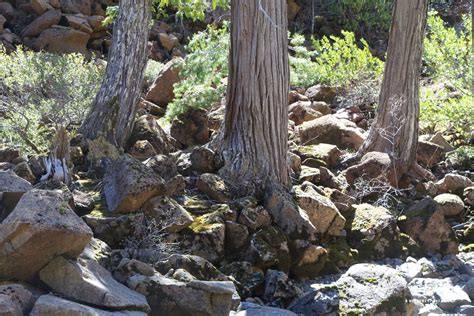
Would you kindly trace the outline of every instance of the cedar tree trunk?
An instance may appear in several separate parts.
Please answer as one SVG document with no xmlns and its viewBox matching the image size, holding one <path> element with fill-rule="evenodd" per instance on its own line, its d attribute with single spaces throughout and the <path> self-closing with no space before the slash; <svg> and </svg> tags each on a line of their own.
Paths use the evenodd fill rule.
<svg viewBox="0 0 474 316">
<path fill-rule="evenodd" d="M 377 151 L 389 154 L 393 162 L 402 167 L 398 172 L 398 177 L 417 165 L 416 159 L 419 119 L 419 82 L 423 45 L 424 33 L 426 24 L 428 0 L 396 0 L 394 8 L 383 81 L 379 98 L 379 103 L 375 120 L 371 128 L 367 139 L 359 152 L 359 156 L 370 151 Z"/>
<path fill-rule="evenodd" d="M 222 174 L 231 183 L 237 185 L 237 191 L 242 193 L 264 190 L 268 184 L 289 186 L 289 176 L 287 163 L 289 67 L 288 63 L 287 40 L 287 0 L 231 0 L 231 50 L 229 60 L 229 80 L 227 92 L 227 99 L 223 137 L 221 146 L 225 162 Z"/>
<path fill-rule="evenodd" d="M 118 147 L 123 147 L 129 136 L 135 116 L 142 85 L 144 69 L 146 65 L 149 22 L 151 17 L 151 7 L 150 0 L 121 0 L 119 6 L 119 14 L 114 24 L 113 39 L 106 70 L 106 74 L 91 110 L 82 125 L 82 130 L 86 139 L 94 139 L 100 136 L 104 137 L 111 143 Z"/>
</svg>

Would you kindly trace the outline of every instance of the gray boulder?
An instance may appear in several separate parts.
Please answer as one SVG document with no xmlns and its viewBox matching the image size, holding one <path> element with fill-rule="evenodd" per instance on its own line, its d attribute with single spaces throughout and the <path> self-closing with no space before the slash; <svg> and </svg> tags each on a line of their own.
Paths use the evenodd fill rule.
<svg viewBox="0 0 474 316">
<path fill-rule="evenodd" d="M 56 315 L 79 316 L 122 316 L 146 316 L 148 313 L 137 311 L 117 311 L 111 312 L 102 310 L 74 302 L 49 294 L 48 295 L 44 295 L 39 298 L 30 314 L 32 316 L 45 316 Z"/>
<path fill-rule="evenodd" d="M 104 194 L 106 199 L 108 210 L 115 213 L 128 213 L 136 211 L 151 197 L 163 194 L 166 190 L 164 180 L 153 172 L 153 170 L 146 166 L 144 164 L 128 155 L 123 155 L 112 164 L 107 170 L 104 180 Z"/>
<path fill-rule="evenodd" d="M 57 257 L 41 270 L 39 274 L 41 280 L 46 284 L 56 291 L 71 298 L 78 301 L 116 310 L 133 309 L 149 312 L 150 308 L 144 296 L 129 289 L 115 280 L 112 276 L 109 271 L 93 260 L 87 260 L 80 258 L 76 261 L 68 260 L 61 257 Z"/>
<path fill-rule="evenodd" d="M 184 316 L 188 315 L 215 316 L 228 316 L 230 312 L 232 303 L 232 297 L 235 292 L 235 288 L 232 282 L 226 281 L 201 281 L 195 280 L 187 283 L 164 277 L 158 274 L 151 276 L 136 275 L 128 279 L 128 286 L 132 289 L 147 296 L 147 299 L 151 307 L 153 315 L 163 315 Z"/>
<path fill-rule="evenodd" d="M 29 280 L 50 261 L 57 256 L 62 255 L 68 258 L 77 258 L 89 242 L 92 236 L 92 231 L 73 211 L 61 193 L 56 191 L 31 190 L 22 197 L 13 211 L 0 225 L 0 278 Z"/>
<path fill-rule="evenodd" d="M 18 176 L 12 171 L 0 171 L 0 199 L 5 209 L 3 213 L 4 214 L 0 214 L 0 221 L 6 217 L 14 208 L 24 193 L 32 189 L 33 188 L 30 182 Z"/>
</svg>

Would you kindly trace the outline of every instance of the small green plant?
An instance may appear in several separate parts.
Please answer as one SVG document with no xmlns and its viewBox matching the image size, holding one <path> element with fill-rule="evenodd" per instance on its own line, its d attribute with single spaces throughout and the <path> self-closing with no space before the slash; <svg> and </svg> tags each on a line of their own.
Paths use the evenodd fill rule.
<svg viewBox="0 0 474 316">
<path fill-rule="evenodd" d="M 0 143 L 8 143 L 19 147 L 27 153 L 35 152 L 40 153 L 46 151 L 54 129 L 61 125 L 65 126 L 73 134 L 82 121 L 90 107 L 102 80 L 104 67 L 94 61 L 88 61 L 80 54 L 59 55 L 42 52 L 23 51 L 20 47 L 14 54 L 7 54 L 0 49 Z"/>
<path fill-rule="evenodd" d="M 359 47 L 356 41 L 354 33 L 342 31 L 342 37 L 331 36 L 320 39 L 312 39 L 312 50 L 307 49 L 304 45 L 304 36 L 296 34 L 292 36 L 290 42 L 295 53 L 290 57 L 291 77 L 291 84 L 294 86 L 301 86 L 306 87 L 317 83 L 343 87 L 358 81 L 380 77 L 383 71 L 383 62 L 372 55 L 366 41 L 361 40 L 362 47 Z"/>
<path fill-rule="evenodd" d="M 224 95 L 226 88 L 226 83 L 225 79 L 228 74 L 228 67 L 229 35 L 227 23 L 222 28 L 218 28 L 211 26 L 204 32 L 197 33 L 191 40 L 187 47 L 188 54 L 182 66 L 180 76 L 185 79 L 181 81 L 174 86 L 175 99 L 167 106 L 167 118 L 170 119 L 183 112 L 189 107 L 208 108 L 220 100 Z"/>
</svg>

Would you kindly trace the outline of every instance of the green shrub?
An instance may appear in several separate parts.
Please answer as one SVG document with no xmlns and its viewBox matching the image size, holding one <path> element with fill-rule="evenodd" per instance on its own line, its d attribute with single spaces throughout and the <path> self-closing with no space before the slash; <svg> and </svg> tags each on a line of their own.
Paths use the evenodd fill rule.
<svg viewBox="0 0 474 316">
<path fill-rule="evenodd" d="M 70 131 L 74 132 L 85 117 L 100 85 L 105 68 L 93 61 L 86 61 L 83 56 L 78 54 L 58 55 L 49 53 L 25 51 L 18 48 L 17 52 L 9 55 L 0 49 L 0 142 L 7 142 L 18 146 L 28 152 L 42 152 L 47 150 L 52 129 L 61 125 L 66 126 Z"/>
<path fill-rule="evenodd" d="M 472 21 L 470 16 L 464 16 L 462 27 L 457 30 L 451 27 L 447 27 L 442 19 L 438 16 L 436 12 L 430 11 L 428 18 L 428 32 L 424 44 L 424 55 L 423 59 L 426 66 L 426 75 L 438 81 L 446 83 L 465 93 L 471 93 L 473 78 L 472 65 Z"/>
<path fill-rule="evenodd" d="M 358 81 L 380 77 L 383 71 L 383 62 L 371 54 L 367 42 L 361 40 L 362 48 L 358 46 L 353 32 L 342 32 L 343 37 L 332 36 L 312 40 L 313 50 L 308 50 L 304 45 L 304 36 L 296 34 L 292 37 L 290 42 L 295 53 L 290 57 L 291 77 L 291 84 L 294 86 L 301 86 L 306 87 L 317 83 L 343 87 Z"/>
<path fill-rule="evenodd" d="M 434 12 L 430 12 L 428 19 L 428 33 L 425 39 L 423 60 L 424 60 L 426 81 L 421 94 L 421 105 L 420 124 L 422 131 L 433 132 L 438 130 L 449 133 L 454 136 L 453 141 L 460 143 L 465 142 L 472 132 L 474 124 L 474 99 L 472 91 L 473 75 L 472 66 L 472 22 L 469 16 L 464 18 L 462 27 L 457 30 L 446 26 L 442 19 Z"/>
<path fill-rule="evenodd" d="M 326 1 L 326 5 L 329 12 L 345 30 L 361 33 L 366 36 L 370 36 L 374 33 L 388 33 L 390 27 L 392 12 L 393 0 L 332 0 Z"/>
<path fill-rule="evenodd" d="M 225 79 L 228 74 L 228 66 L 229 38 L 228 26 L 226 25 L 222 28 L 208 27 L 207 31 L 197 33 L 191 40 L 187 46 L 188 54 L 182 66 L 180 76 L 185 79 L 181 81 L 174 86 L 175 99 L 167 106 L 167 118 L 170 119 L 183 112 L 189 107 L 207 108 L 213 105 L 223 97 L 226 89 L 226 84 Z"/>
</svg>

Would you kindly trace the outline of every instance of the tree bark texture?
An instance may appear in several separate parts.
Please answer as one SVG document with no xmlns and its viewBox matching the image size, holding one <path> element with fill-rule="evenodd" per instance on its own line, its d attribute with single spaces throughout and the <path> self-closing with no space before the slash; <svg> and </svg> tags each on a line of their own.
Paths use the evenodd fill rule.
<svg viewBox="0 0 474 316">
<path fill-rule="evenodd" d="M 369 151 L 377 151 L 387 153 L 391 156 L 393 162 L 402 167 L 399 173 L 400 176 L 416 164 L 416 156 L 419 121 L 419 82 L 423 45 L 424 33 L 426 24 L 428 0 L 396 0 L 394 8 L 384 74 L 376 117 L 365 142 L 359 151 L 360 156 Z"/>
<path fill-rule="evenodd" d="M 270 182 L 286 186 L 290 183 L 287 162 L 289 69 L 287 46 L 287 0 L 231 0 L 231 50 L 229 60 L 229 80 L 222 147 L 225 160 L 224 174 L 241 188 L 250 187 L 261 189 Z"/>
<path fill-rule="evenodd" d="M 111 143 L 118 147 L 123 147 L 127 140 L 132 129 L 141 90 L 144 70 L 146 65 L 149 22 L 151 17 L 151 5 L 150 0 L 121 0 L 119 6 L 119 13 L 114 25 L 112 45 L 106 70 L 106 74 L 91 110 L 82 126 L 83 133 L 86 139 L 94 139 L 100 136 L 104 137 Z"/>
</svg>

